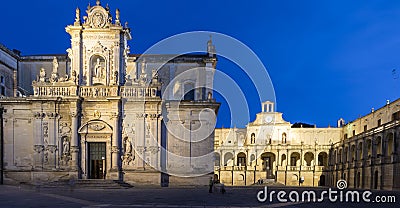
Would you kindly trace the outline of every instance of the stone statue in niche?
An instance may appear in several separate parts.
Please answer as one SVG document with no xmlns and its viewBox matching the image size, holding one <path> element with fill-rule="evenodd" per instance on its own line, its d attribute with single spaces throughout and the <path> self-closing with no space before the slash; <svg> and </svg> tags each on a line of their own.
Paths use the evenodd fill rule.
<svg viewBox="0 0 400 208">
<path fill-rule="evenodd" d="M 132 145 L 128 137 L 127 136 L 125 140 L 124 153 L 127 154 L 131 154 L 132 152 Z"/>
<path fill-rule="evenodd" d="M 69 141 L 67 137 L 63 137 L 63 154 L 69 154 L 70 149 L 70 145 Z"/>
<path fill-rule="evenodd" d="M 102 78 L 103 74 L 103 68 L 100 61 L 100 58 L 97 58 L 96 63 L 94 67 L 94 77 L 98 78 Z"/>
<path fill-rule="evenodd" d="M 118 71 L 114 71 L 114 78 L 113 76 L 114 80 L 114 85 L 117 85 L 118 83 Z"/>
<path fill-rule="evenodd" d="M 124 153 L 122 157 L 123 165 L 126 166 L 130 165 L 133 160 L 134 160 L 134 157 L 132 153 L 132 146 L 133 146 L 129 138 L 127 137 L 125 137 L 123 141 L 123 147 Z"/>
</svg>

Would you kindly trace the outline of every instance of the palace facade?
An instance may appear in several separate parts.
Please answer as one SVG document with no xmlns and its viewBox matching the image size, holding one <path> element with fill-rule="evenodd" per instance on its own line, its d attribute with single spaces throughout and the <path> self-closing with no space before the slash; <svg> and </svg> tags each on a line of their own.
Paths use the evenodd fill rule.
<svg viewBox="0 0 400 208">
<path fill-rule="evenodd" d="M 245 129 L 233 128 L 215 129 L 215 173 L 223 184 L 230 185 L 252 185 L 260 182 L 293 186 L 335 186 L 337 180 L 343 179 L 347 181 L 348 187 L 354 188 L 391 190 L 400 188 L 400 99 L 393 102 L 389 102 L 383 107 L 353 121 L 346 124 L 343 119 L 339 119 L 337 128 L 318 128 L 314 126 L 298 123 L 292 124 L 282 119 L 282 113 L 274 111 L 274 103 L 269 101 L 262 103 L 262 112 L 257 114 L 255 121 L 248 124 Z"/>
<path fill-rule="evenodd" d="M 89 5 L 86 11 L 87 15 L 82 17 L 80 9 L 76 8 L 75 21 L 66 27 L 66 31 L 71 37 L 71 45 L 66 54 L 27 56 L 23 56 L 16 50 L 12 51 L 3 46 L 0 47 L 0 59 L 2 123 L 2 172 L 5 183 L 36 183 L 62 180 L 71 178 L 82 179 L 105 179 L 120 180 L 132 183 L 157 184 L 208 184 L 209 178 L 213 171 L 213 145 L 214 141 L 213 126 L 219 106 L 212 97 L 212 86 L 216 61 L 215 50 L 211 40 L 203 46 L 209 50 L 204 54 L 170 55 L 136 55 L 130 54 L 128 42 L 131 38 L 130 29 L 127 24 L 121 24 L 120 12 L 117 8 L 113 16 L 108 5 L 104 7 L 98 0 L 94 6 Z M 178 134 L 194 128 L 210 132 L 203 138 L 196 138 L 197 135 Z M 192 158 L 210 154 L 205 162 L 199 163 Z"/>
</svg>

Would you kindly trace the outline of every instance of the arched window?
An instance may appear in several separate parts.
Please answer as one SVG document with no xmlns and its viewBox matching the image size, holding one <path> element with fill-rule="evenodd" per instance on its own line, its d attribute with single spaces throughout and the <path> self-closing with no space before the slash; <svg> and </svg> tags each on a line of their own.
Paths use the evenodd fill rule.
<svg viewBox="0 0 400 208">
<path fill-rule="evenodd" d="M 237 156 L 237 165 L 240 166 L 246 166 L 246 154 L 242 152 L 240 152 Z"/>
<path fill-rule="evenodd" d="M 233 158 L 233 154 L 229 152 L 225 154 L 223 160 L 224 158 L 224 166 L 230 165 L 234 165 L 232 164 L 231 163 L 231 162 Z"/>
<path fill-rule="evenodd" d="M 298 152 L 294 152 L 291 154 L 291 159 L 290 164 L 291 166 L 295 166 L 300 163 L 298 163 L 298 162 L 300 158 L 300 154 Z"/>
<path fill-rule="evenodd" d="M 321 166 L 327 166 L 327 160 L 328 156 L 326 152 L 320 152 L 318 155 L 318 165 Z"/>
<path fill-rule="evenodd" d="M 251 136 L 251 144 L 254 144 L 255 142 L 255 133 L 252 133 Z"/>
<path fill-rule="evenodd" d="M 311 152 L 307 152 L 304 156 L 304 160 L 306 161 L 306 165 L 309 166 L 313 165 L 312 164 L 313 159 L 314 161 L 314 154 Z"/>
</svg>

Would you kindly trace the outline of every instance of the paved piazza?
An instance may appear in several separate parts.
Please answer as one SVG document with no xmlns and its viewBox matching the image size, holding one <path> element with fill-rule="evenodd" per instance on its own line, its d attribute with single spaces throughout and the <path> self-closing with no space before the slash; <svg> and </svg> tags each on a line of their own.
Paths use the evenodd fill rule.
<svg viewBox="0 0 400 208">
<path fill-rule="evenodd" d="M 280 203 L 276 199 L 271 202 L 267 198 L 267 202 L 262 203 L 257 200 L 257 193 L 264 187 L 227 187 L 227 194 L 214 193 L 210 194 L 207 187 L 176 188 L 136 187 L 129 189 L 85 189 L 77 188 L 73 189 L 67 188 L 43 188 L 23 186 L 22 187 L 12 186 L 0 186 L 0 207 L 310 207 L 315 206 L 322 207 L 398 207 L 400 203 L 330 203 L 327 197 L 323 202 L 296 202 Z M 274 187 L 270 187 L 267 192 L 285 190 L 288 192 L 295 190 L 300 192 L 306 190 L 315 190 L 318 194 L 326 188 L 313 188 L 312 189 L 287 187 L 278 188 Z M 397 201 L 400 196 L 400 192 L 377 191 L 373 191 L 372 198 L 378 195 L 383 196 L 395 196 Z"/>
</svg>

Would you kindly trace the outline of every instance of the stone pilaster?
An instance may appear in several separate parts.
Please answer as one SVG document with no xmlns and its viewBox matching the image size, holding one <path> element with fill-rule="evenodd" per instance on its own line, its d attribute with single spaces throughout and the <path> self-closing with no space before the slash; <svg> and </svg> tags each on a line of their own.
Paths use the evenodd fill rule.
<svg viewBox="0 0 400 208">
<path fill-rule="evenodd" d="M 112 170 L 115 171 L 119 171 L 119 162 L 118 160 L 120 151 L 119 138 L 119 119 L 120 117 L 119 113 L 114 113 L 112 116 L 112 118 L 114 122 L 112 140 Z"/>
<path fill-rule="evenodd" d="M 45 114 L 41 112 L 37 112 L 33 114 L 34 119 L 33 128 L 34 142 L 35 140 L 34 147 L 34 168 L 37 169 L 41 169 L 43 168 L 44 150 L 42 129 L 42 125 L 43 119 L 45 116 Z"/>
<path fill-rule="evenodd" d="M 71 111 L 71 117 L 72 123 L 71 127 L 72 131 L 71 138 L 71 143 L 70 152 L 72 157 L 71 158 L 71 169 L 75 171 L 79 169 L 79 148 L 78 125 L 78 116 L 79 114 L 76 109 L 72 110 Z"/>
</svg>

